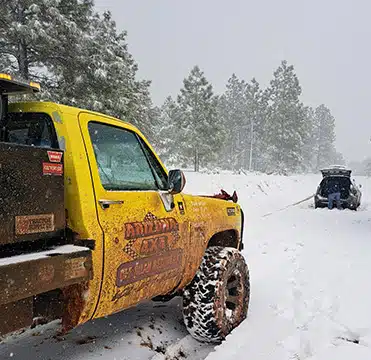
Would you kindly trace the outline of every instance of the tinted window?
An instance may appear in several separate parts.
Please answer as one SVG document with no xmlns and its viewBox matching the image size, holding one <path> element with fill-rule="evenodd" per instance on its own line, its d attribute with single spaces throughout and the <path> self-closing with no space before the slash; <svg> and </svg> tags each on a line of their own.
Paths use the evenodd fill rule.
<svg viewBox="0 0 371 360">
<path fill-rule="evenodd" d="M 130 131 L 116 127 L 98 123 L 90 122 L 88 127 L 94 150 L 101 182 L 103 186 L 106 190 L 158 190 L 159 186 L 154 173 L 137 135 Z"/>
<path fill-rule="evenodd" d="M 40 113 L 9 113 L 7 117 L 3 131 L 2 130 L 1 140 L 6 142 L 15 143 L 23 145 L 27 145 L 45 147 L 58 148 L 56 136 L 52 120 L 48 115 Z"/>
</svg>

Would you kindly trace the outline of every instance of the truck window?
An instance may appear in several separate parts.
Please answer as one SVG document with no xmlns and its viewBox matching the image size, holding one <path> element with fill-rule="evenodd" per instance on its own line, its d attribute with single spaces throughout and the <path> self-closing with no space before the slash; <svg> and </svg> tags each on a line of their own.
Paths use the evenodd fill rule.
<svg viewBox="0 0 371 360">
<path fill-rule="evenodd" d="M 2 141 L 24 145 L 53 148 L 58 148 L 58 144 L 56 135 L 52 120 L 47 114 L 39 113 L 9 113 L 5 122 L 1 136 Z"/>
<path fill-rule="evenodd" d="M 149 162 L 152 168 L 158 185 L 160 190 L 166 190 L 167 188 L 167 176 L 164 170 L 157 160 L 153 153 L 151 151 L 142 139 L 139 139 L 140 142 Z"/>
<path fill-rule="evenodd" d="M 157 190 L 163 186 L 155 174 L 136 134 L 128 130 L 109 125 L 94 122 L 90 122 L 88 128 L 94 150 L 100 178 L 103 187 L 107 190 L 115 191 L 142 190 Z"/>
</svg>

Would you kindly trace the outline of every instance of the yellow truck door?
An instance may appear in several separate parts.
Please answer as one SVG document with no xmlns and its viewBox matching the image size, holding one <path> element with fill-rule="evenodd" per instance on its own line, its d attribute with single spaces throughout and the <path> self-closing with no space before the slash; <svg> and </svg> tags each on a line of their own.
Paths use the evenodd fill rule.
<svg viewBox="0 0 371 360">
<path fill-rule="evenodd" d="M 167 184 L 167 176 L 162 166 L 142 136 L 137 133 L 134 128 L 124 122 L 84 112 L 79 115 L 79 121 L 88 157 L 95 195 L 97 216 L 104 235 L 104 270 L 100 300 L 94 317 L 100 317 L 123 309 L 160 294 L 165 294 L 175 288 L 181 279 L 184 262 L 183 249 L 189 238 L 189 232 L 185 204 L 181 195 L 171 195 L 166 192 Z"/>
</svg>

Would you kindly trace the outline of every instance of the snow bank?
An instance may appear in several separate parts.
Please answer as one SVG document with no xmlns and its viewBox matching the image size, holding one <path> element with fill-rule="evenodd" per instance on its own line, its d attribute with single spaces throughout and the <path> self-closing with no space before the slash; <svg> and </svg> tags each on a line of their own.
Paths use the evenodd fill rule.
<svg viewBox="0 0 371 360">
<path fill-rule="evenodd" d="M 218 174 L 208 174 L 189 172 L 185 172 L 187 182 L 184 191 L 186 193 L 206 195 L 217 193 L 222 189 L 231 194 L 236 190 L 239 198 L 239 203 L 242 205 L 247 217 L 252 218 L 259 217 L 281 209 L 314 194 L 321 179 L 321 175 L 307 175 L 285 176 L 259 174 L 237 175 L 226 172 L 222 172 Z"/>
<path fill-rule="evenodd" d="M 267 196 L 257 193 L 253 197 L 249 193 L 241 199 L 242 205 L 249 208 L 250 220 L 245 229 L 245 246 L 244 254 L 248 261 L 251 273 L 251 301 L 248 319 L 228 337 L 226 341 L 205 359 L 210 360 L 227 360 L 262 359 L 266 360 L 297 359 L 325 360 L 334 359 L 371 359 L 371 289 L 367 286 L 371 269 L 371 214 L 370 210 L 371 196 L 371 180 L 366 178 L 356 178 L 363 186 L 363 202 L 359 211 L 330 211 L 326 209 L 314 210 L 311 200 L 278 212 L 278 202 L 289 204 L 314 191 L 320 178 L 315 176 L 285 178 L 259 176 L 245 182 L 250 187 L 260 188 L 264 183 Z M 261 216 L 269 207 L 273 211 L 271 216 Z"/>
</svg>

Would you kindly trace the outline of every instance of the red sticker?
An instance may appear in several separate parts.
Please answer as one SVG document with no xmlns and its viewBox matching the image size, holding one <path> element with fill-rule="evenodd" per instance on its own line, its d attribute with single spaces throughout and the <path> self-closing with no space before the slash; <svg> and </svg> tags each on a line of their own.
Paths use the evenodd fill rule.
<svg viewBox="0 0 371 360">
<path fill-rule="evenodd" d="M 44 163 L 43 164 L 43 175 L 63 175 L 63 164 Z"/>
<path fill-rule="evenodd" d="M 60 163 L 62 159 L 63 154 L 62 152 L 52 151 L 48 151 L 48 153 L 49 161 L 53 163 Z"/>
</svg>

